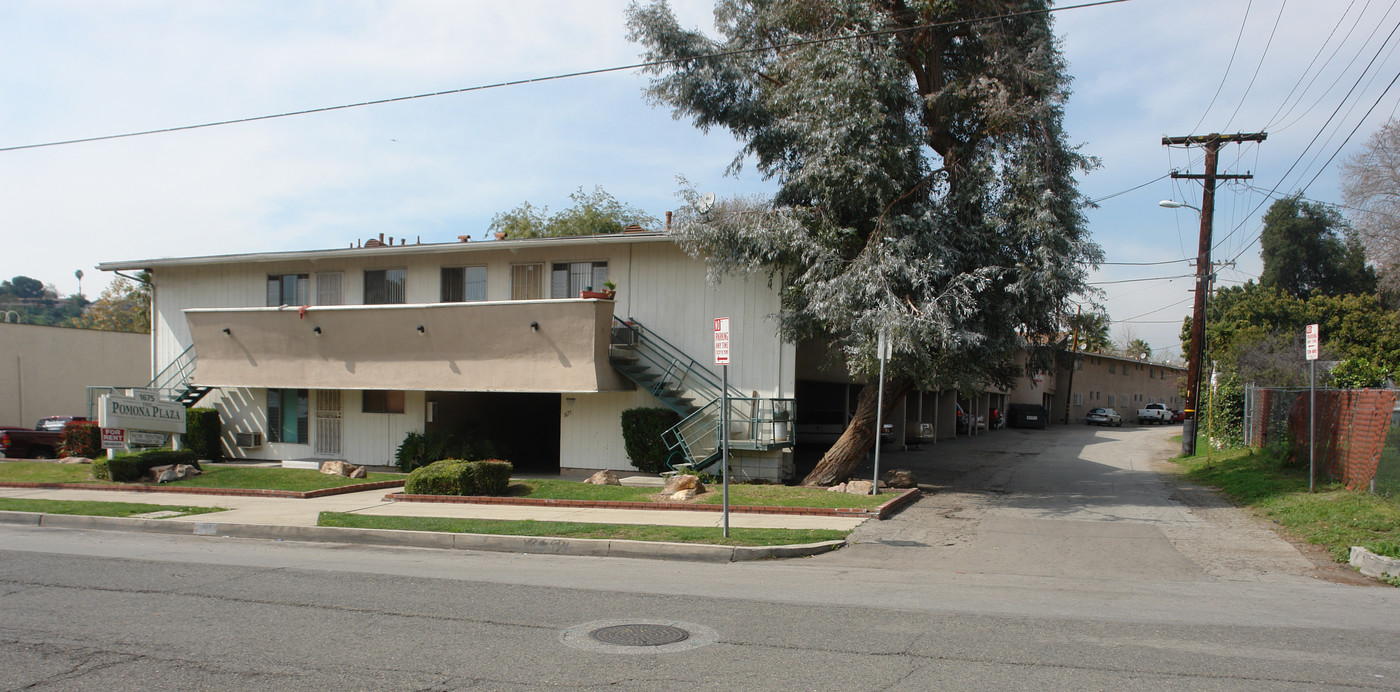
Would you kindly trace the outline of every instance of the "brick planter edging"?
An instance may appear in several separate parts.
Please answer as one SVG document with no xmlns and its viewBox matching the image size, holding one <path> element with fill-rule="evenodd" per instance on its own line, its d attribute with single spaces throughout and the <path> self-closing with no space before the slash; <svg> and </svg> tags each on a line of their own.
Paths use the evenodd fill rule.
<svg viewBox="0 0 1400 692">
<path fill-rule="evenodd" d="M 308 491 L 296 491 L 265 489 L 244 489 L 164 486 L 158 485 L 127 485 L 121 486 L 75 483 L 0 482 L 0 487 L 15 488 L 121 491 L 245 497 L 262 497 L 310 499 L 348 493 L 402 487 L 406 480 L 389 480 Z"/>
<path fill-rule="evenodd" d="M 560 499 L 547 499 L 488 496 L 417 495 L 402 493 L 391 493 L 384 496 L 387 501 L 433 503 L 479 504 L 545 507 L 609 509 L 719 512 L 723 510 L 722 505 L 627 501 L 599 501 Z M 733 513 L 843 517 L 874 517 L 883 520 L 919 497 L 918 489 L 907 489 L 876 508 L 833 508 L 730 505 L 729 510 Z"/>
</svg>

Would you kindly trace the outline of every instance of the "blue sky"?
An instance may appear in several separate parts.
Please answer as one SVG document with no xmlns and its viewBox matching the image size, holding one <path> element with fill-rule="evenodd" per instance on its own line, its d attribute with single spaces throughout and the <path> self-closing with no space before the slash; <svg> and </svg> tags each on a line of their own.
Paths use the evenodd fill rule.
<svg viewBox="0 0 1400 692">
<path fill-rule="evenodd" d="M 738 146 L 725 132 L 703 133 L 644 101 L 640 72 L 620 72 L 223 127 L 57 147 L 0 151 L 0 278 L 26 274 L 75 292 L 74 269 L 84 269 L 83 291 L 94 298 L 110 278 L 92 269 L 97 262 L 152 257 L 340 247 L 381 233 L 430 243 L 484 236 L 492 215 L 525 202 L 564 208 L 572 191 L 596 186 L 659 217 L 676 206 L 676 175 L 722 195 L 772 190 L 750 167 L 734 178 L 723 175 Z M 0 2 L 0 148 L 216 121 L 475 86 L 637 63 L 639 49 L 626 40 L 622 1 L 410 2 L 177 2 L 150 0 Z M 1194 257 L 1198 223 L 1195 211 L 1158 208 L 1165 197 L 1200 205 L 1200 184 L 1162 178 L 1172 169 L 1200 173 L 1199 153 L 1164 148 L 1162 135 L 1267 131 L 1267 142 L 1223 149 L 1221 171 L 1255 174 L 1253 182 L 1222 186 L 1216 210 L 1217 259 L 1239 258 L 1220 278 L 1232 284 L 1258 275 L 1259 207 L 1269 189 L 1340 203 L 1337 169 L 1397 109 L 1400 88 L 1381 95 L 1400 68 L 1391 31 L 1400 19 L 1393 3 L 1341 0 L 1135 0 L 1119 4 L 1057 12 L 1056 25 L 1075 85 L 1066 120 L 1070 137 L 1104 165 L 1081 181 L 1084 193 L 1103 202 L 1088 217 L 1109 262 L 1155 262 Z M 1180 320 L 1190 311 L 1189 277 L 1101 285 L 1117 338 L 1143 337 L 1159 351 L 1177 351 Z M 1194 270 L 1181 262 L 1156 266 L 1105 266 L 1092 277 L 1097 282 L 1179 277 Z M 682 24 L 710 29 L 710 2 L 676 2 Z"/>
</svg>

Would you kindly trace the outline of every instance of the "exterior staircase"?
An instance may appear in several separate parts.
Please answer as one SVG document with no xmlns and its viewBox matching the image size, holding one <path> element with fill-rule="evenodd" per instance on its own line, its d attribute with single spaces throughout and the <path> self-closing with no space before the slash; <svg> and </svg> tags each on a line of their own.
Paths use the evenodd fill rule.
<svg viewBox="0 0 1400 692">
<path fill-rule="evenodd" d="M 635 319 L 622 320 L 614 317 L 609 361 L 618 372 L 682 417 L 681 422 L 664 432 L 662 438 L 671 454 L 670 467 L 683 463 L 702 471 L 719 461 L 722 455 L 720 430 L 723 386 L 720 377 Z M 730 449 L 771 450 L 791 447 L 794 400 L 747 396 L 730 386 L 729 393 Z"/>
<path fill-rule="evenodd" d="M 169 400 L 180 403 L 187 408 L 192 407 L 215 387 L 194 384 L 192 380 L 196 363 L 196 355 L 192 344 L 154 377 L 148 387 L 168 396 Z"/>
</svg>

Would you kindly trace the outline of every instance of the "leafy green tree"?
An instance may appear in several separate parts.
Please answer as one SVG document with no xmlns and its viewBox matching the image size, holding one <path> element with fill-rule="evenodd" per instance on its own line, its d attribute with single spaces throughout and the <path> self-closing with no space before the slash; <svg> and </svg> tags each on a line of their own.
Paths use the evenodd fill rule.
<svg viewBox="0 0 1400 692">
<path fill-rule="evenodd" d="M 490 228 L 491 232 L 501 232 L 509 239 L 610 234 L 619 233 L 628 226 L 634 224 L 644 227 L 655 227 L 657 219 L 636 208 L 618 201 L 599 186 L 590 194 L 581 189 L 569 195 L 574 205 L 549 217 L 547 207 L 537 208 L 527 202 L 512 210 L 498 214 L 493 218 Z"/>
<path fill-rule="evenodd" d="M 694 188 L 681 191 L 691 204 L 677 212 L 674 235 L 687 251 L 706 258 L 715 278 L 733 272 L 764 272 L 781 287 L 780 333 L 787 341 L 826 343 L 856 377 L 875 378 L 877 334 L 888 333 L 895 354 L 885 384 L 886 414 L 916 387 L 974 389 L 990 384 L 1010 386 L 1019 370 L 1013 356 L 1023 347 L 1031 354 L 1026 369 L 1048 371 L 1058 344 L 1029 336 L 1063 333 L 1070 295 L 1083 291 L 1087 267 L 1101 258 L 1088 236 L 1075 176 L 1095 163 L 1067 144 L 1062 124 L 1068 81 L 1045 0 L 978 0 L 971 2 L 838 2 L 834 0 L 719 0 L 715 10 L 718 39 L 681 27 L 665 1 L 629 7 L 630 38 L 643 45 L 654 76 L 648 95 L 702 129 L 725 128 L 741 142 L 732 170 L 752 159 L 760 172 L 780 184 L 771 201 L 700 208 Z M 863 387 L 852 423 L 802 483 L 823 486 L 848 477 L 873 443 L 877 385 Z"/>
<path fill-rule="evenodd" d="M 1152 355 L 1152 348 L 1146 341 L 1140 338 L 1131 339 L 1125 346 L 1124 351 L 1124 356 L 1136 359 L 1145 357 L 1149 359 Z"/>
<path fill-rule="evenodd" d="M 1376 272 L 1366 265 L 1365 252 L 1359 240 L 1352 233 L 1342 234 L 1348 227 L 1337 212 L 1320 203 L 1306 202 L 1296 196 L 1277 200 L 1266 212 L 1261 240 L 1263 267 L 1260 285 L 1276 289 L 1304 300 L 1317 293 L 1325 295 L 1374 294 L 1377 287 Z"/>
<path fill-rule="evenodd" d="M 40 299 L 45 297 L 45 286 L 42 281 L 27 276 L 19 275 L 8 281 L 0 282 L 0 295 L 5 295 L 20 299 Z"/>
<path fill-rule="evenodd" d="M 1066 329 L 1070 335 L 1075 334 L 1077 329 L 1078 350 L 1089 352 L 1103 352 L 1111 349 L 1112 343 L 1110 332 L 1111 321 L 1106 314 L 1099 312 L 1089 312 L 1068 316 Z"/>
<path fill-rule="evenodd" d="M 76 326 L 85 328 L 142 333 L 151 333 L 151 292 L 149 283 L 132 281 L 120 276 L 115 278 L 77 322 Z M 148 274 L 143 272 L 140 278 L 149 282 Z"/>
<path fill-rule="evenodd" d="M 1335 386 L 1348 389 L 1375 388 L 1384 386 L 1391 375 L 1392 367 L 1379 365 L 1367 359 L 1357 357 L 1344 360 L 1338 363 L 1329 373 Z"/>
</svg>

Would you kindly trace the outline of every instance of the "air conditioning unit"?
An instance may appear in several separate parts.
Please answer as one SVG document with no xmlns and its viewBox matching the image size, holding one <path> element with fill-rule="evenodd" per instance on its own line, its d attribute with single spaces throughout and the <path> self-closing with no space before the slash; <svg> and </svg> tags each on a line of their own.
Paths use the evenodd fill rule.
<svg viewBox="0 0 1400 692">
<path fill-rule="evenodd" d="M 235 441 L 237 446 L 241 448 L 254 448 L 263 446 L 263 434 L 260 430 L 255 432 L 235 432 Z"/>
</svg>

